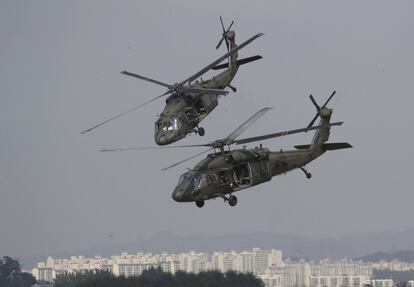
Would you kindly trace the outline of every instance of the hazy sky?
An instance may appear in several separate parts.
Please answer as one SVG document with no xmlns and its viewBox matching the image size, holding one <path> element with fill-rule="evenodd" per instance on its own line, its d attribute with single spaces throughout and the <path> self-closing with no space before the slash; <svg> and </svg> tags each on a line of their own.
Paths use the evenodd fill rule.
<svg viewBox="0 0 414 287">
<path fill-rule="evenodd" d="M 164 231 L 186 234 L 214 234 L 261 231 L 288 233 L 318 238 L 335 237 L 364 232 L 396 231 L 413 227 L 413 153 L 412 116 L 414 72 L 413 1 L 91 1 L 9 1 L 0 1 L 0 255 L 27 256 L 77 250 L 92 246 L 130 242 Z M 330 152 L 307 166 L 314 176 L 309 181 L 300 170 L 275 178 L 270 182 L 238 193 L 239 203 L 234 209 L 219 200 L 208 201 L 202 210 L 191 203 L 177 203 L 172 200 L 171 193 L 180 175 L 202 158 L 193 161 L 166 172 L 159 172 L 162 168 L 202 150 L 197 149 L 169 150 L 106 154 L 97 152 L 102 147 L 153 146 L 153 124 L 164 105 L 163 99 L 84 136 L 79 133 L 90 126 L 164 92 L 163 88 L 119 74 L 124 69 L 169 82 L 182 80 L 223 54 L 224 46 L 218 51 L 214 48 L 221 37 L 220 14 L 227 24 L 233 19 L 238 44 L 259 31 L 266 34 L 240 52 L 241 58 L 261 54 L 265 59 L 241 67 L 233 83 L 239 90 L 220 100 L 220 106 L 201 124 L 207 130 L 204 139 L 194 135 L 181 140 L 181 144 L 202 143 L 223 137 L 263 106 L 275 107 L 242 136 L 250 136 L 306 126 L 316 112 L 308 97 L 311 92 L 321 104 L 335 88 L 337 95 L 332 102 L 334 110 L 333 120 L 344 121 L 345 125 L 332 129 L 331 141 L 347 141 L 354 145 L 354 149 Z M 308 143 L 313 135 L 309 133 L 262 142 L 265 146 L 277 150 Z"/>
</svg>

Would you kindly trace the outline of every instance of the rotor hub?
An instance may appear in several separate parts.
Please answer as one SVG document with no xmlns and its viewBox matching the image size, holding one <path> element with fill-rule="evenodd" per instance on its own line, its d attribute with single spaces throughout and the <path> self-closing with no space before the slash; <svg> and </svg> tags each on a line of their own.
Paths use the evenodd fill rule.
<svg viewBox="0 0 414 287">
<path fill-rule="evenodd" d="M 235 32 L 231 30 L 232 31 L 227 31 L 224 33 L 224 37 L 225 37 L 230 40 L 233 39 L 234 39 L 235 35 Z"/>
<path fill-rule="evenodd" d="M 332 109 L 326 108 L 328 107 L 324 107 L 320 109 L 319 114 L 321 118 L 326 118 L 330 117 L 332 113 Z"/>
<path fill-rule="evenodd" d="M 179 92 L 183 90 L 183 85 L 180 83 L 176 83 L 172 86 L 171 90 L 177 92 Z"/>
</svg>

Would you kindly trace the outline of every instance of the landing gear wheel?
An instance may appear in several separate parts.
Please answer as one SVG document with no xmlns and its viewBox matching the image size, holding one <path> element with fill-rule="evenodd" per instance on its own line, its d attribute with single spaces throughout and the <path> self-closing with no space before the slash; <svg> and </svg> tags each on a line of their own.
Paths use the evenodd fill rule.
<svg viewBox="0 0 414 287">
<path fill-rule="evenodd" d="M 228 202 L 230 206 L 236 206 L 237 202 L 237 197 L 233 195 L 232 195 L 228 198 Z"/>
<path fill-rule="evenodd" d="M 202 207 L 203 207 L 205 202 L 202 200 L 196 200 L 196 202 L 195 202 L 197 207 L 201 208 Z"/>
<path fill-rule="evenodd" d="M 312 175 L 311 173 L 307 171 L 304 167 L 300 167 L 300 168 L 304 173 L 306 175 L 307 179 L 311 179 Z"/>
<path fill-rule="evenodd" d="M 201 127 L 197 129 L 199 130 L 197 131 L 200 136 L 204 136 L 205 134 L 205 129 Z"/>
</svg>

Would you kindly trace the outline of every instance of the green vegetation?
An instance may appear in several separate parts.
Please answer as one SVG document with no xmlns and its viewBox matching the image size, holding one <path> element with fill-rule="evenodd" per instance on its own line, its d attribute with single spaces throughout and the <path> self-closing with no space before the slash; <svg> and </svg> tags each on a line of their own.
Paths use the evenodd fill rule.
<svg viewBox="0 0 414 287">
<path fill-rule="evenodd" d="M 18 260 L 12 258 L 5 255 L 2 259 L 0 257 L 0 287 L 28 287 L 32 285 L 36 282 L 35 278 L 31 274 L 27 273 L 21 272 L 21 267 Z"/>
<path fill-rule="evenodd" d="M 173 274 L 164 272 L 160 269 L 151 269 L 143 272 L 140 276 L 134 277 L 116 277 L 108 272 L 97 271 L 93 272 L 85 272 L 73 274 L 59 275 L 55 282 L 56 287 L 141 287 L 156 287 L 160 286 L 167 287 L 191 287 L 195 286 L 202 287 L 260 287 L 264 286 L 263 282 L 252 274 L 239 273 L 232 271 L 224 273 L 217 271 L 211 271 L 201 272 L 197 274 L 180 271 Z"/>
</svg>

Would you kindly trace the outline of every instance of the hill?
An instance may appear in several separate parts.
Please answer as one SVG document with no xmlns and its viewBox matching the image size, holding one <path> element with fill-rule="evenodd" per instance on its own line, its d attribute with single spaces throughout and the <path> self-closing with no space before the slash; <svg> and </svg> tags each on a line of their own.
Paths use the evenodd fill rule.
<svg viewBox="0 0 414 287">
<path fill-rule="evenodd" d="M 398 251 L 394 252 L 378 252 L 361 257 L 357 258 L 358 260 L 362 260 L 366 262 L 378 262 L 382 260 L 388 261 L 397 260 L 403 262 L 414 263 L 414 251 Z"/>
</svg>

